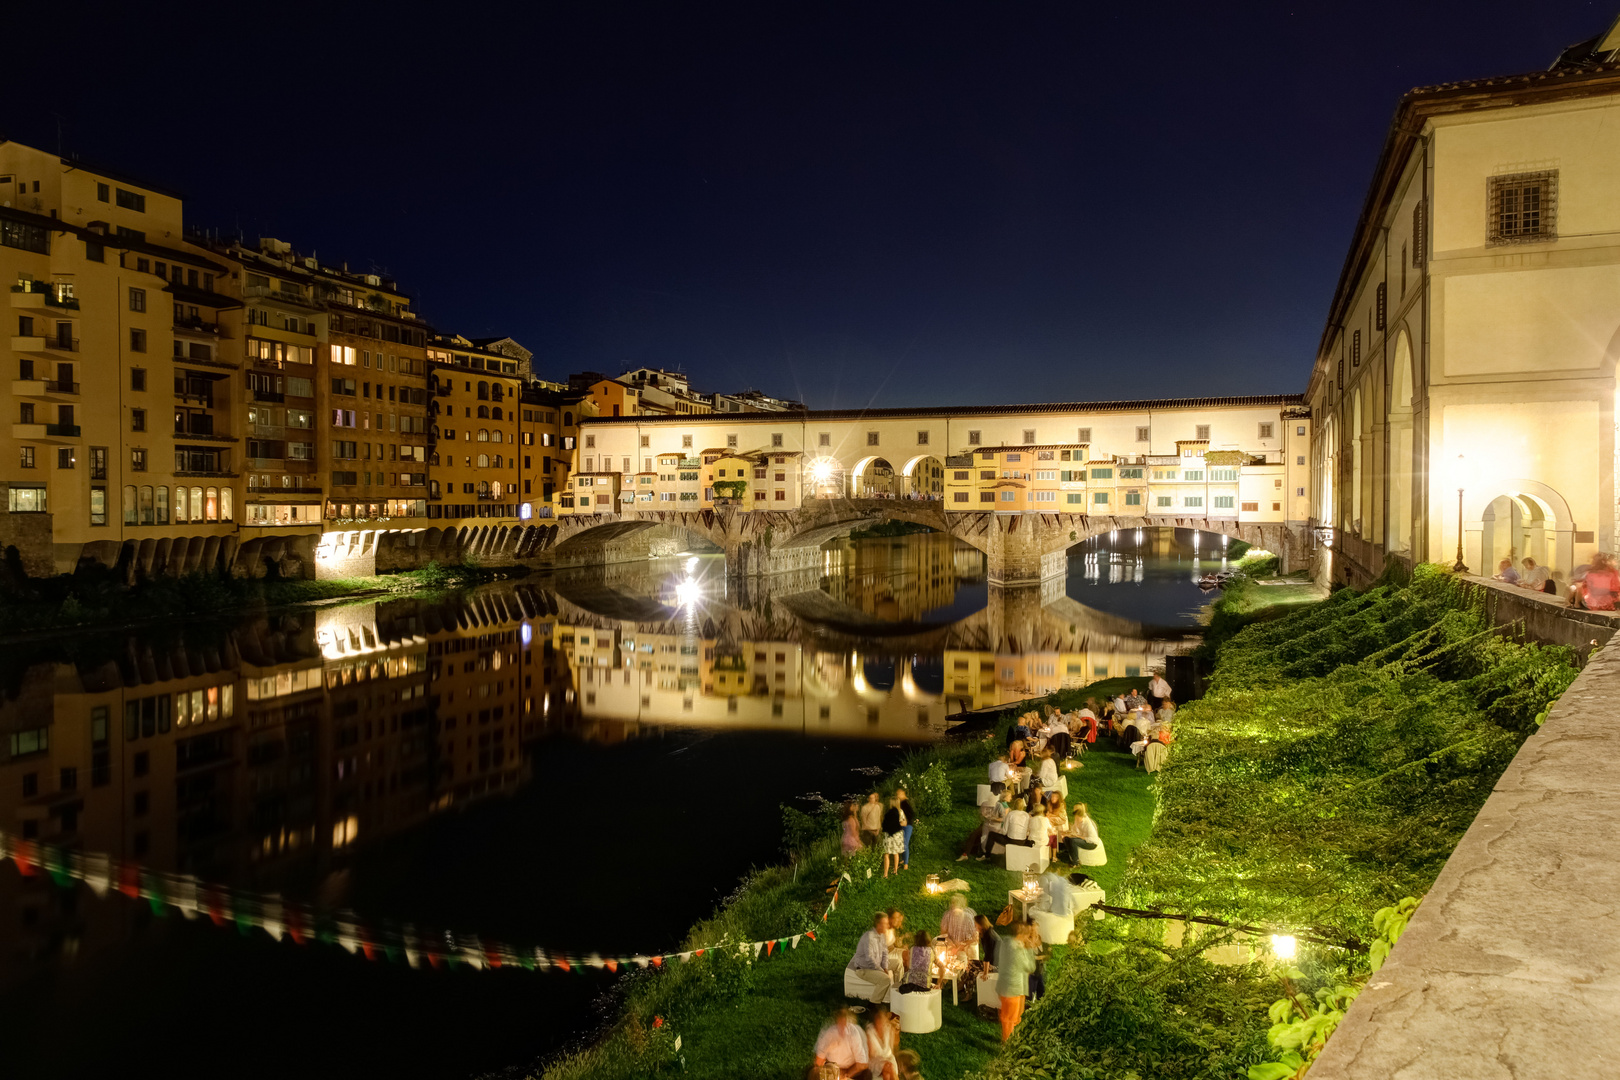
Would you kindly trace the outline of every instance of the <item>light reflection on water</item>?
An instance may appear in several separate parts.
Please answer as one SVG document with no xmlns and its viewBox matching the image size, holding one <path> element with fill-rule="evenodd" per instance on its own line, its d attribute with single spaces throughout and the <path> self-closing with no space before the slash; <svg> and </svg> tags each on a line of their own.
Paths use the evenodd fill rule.
<svg viewBox="0 0 1620 1080">
<path fill-rule="evenodd" d="M 818 571 L 764 582 L 728 582 L 721 559 L 686 557 L 496 584 L 445 597 L 332 606 L 8 650 L 0 677 L 0 825 L 7 833 L 384 919 L 415 919 L 549 945 L 638 948 L 669 944 L 750 863 L 774 858 L 784 790 L 853 791 L 852 766 L 892 762 L 899 747 L 940 736 L 953 714 L 1141 670 L 1178 641 L 1054 598 L 1020 609 L 988 589 L 979 553 L 938 535 L 831 545 Z M 139 905 L 21 876 L 8 865 L 0 873 L 0 1002 L 43 1030 L 70 1030 L 86 1009 L 138 1028 L 207 969 L 226 992 L 194 1004 L 208 1038 L 232 1046 L 294 1016 L 308 994 L 367 1023 L 369 1041 L 410 1043 L 412 1007 L 425 1001 L 444 1021 L 510 1031 L 489 1041 L 489 1069 L 540 1053 L 589 1021 L 588 991 L 547 988 L 558 1022 L 542 1036 L 513 1014 L 506 1025 L 484 1023 L 517 1006 L 456 985 L 377 981 L 343 954 L 319 960 L 180 920 L 155 920 Z M 629 853 L 672 894 L 653 918 L 629 894 L 592 900 L 597 918 L 580 927 L 577 891 L 563 888 L 554 920 L 544 914 L 559 873 L 609 881 Z M 101 1057 L 88 1042 L 72 1047 L 82 1073 L 102 1075 L 129 1032 L 110 1028 Z M 397 1054 L 388 1063 L 403 1074 L 427 1074 L 471 1059 Z M 722 805 L 726 820 L 745 817 L 729 844 L 693 849 Z M 291 1050 L 263 1052 L 266 1074 L 286 1065 Z M 627 825 L 616 840 L 592 832 L 604 820 Z M 1154 576 L 1151 558 L 1129 570 L 1138 582 Z M 232 1059 L 232 1072 L 250 1076 L 256 1064 Z M 649 816 L 647 791 L 668 801 Z M 155 1010 L 114 1008 L 135 997 Z"/>
</svg>

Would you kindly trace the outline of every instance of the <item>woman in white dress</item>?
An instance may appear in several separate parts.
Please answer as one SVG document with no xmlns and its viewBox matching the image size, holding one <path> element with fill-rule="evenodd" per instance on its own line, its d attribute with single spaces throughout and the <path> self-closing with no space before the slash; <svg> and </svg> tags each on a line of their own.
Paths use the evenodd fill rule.
<svg viewBox="0 0 1620 1080">
<path fill-rule="evenodd" d="M 1073 808 L 1068 836 L 1071 843 L 1064 845 L 1074 857 L 1074 864 L 1082 866 L 1104 866 L 1107 861 L 1106 851 L 1095 822 L 1089 815 L 1086 804 L 1079 803 Z M 1089 848 L 1078 841 L 1087 841 L 1095 846 Z"/>
<path fill-rule="evenodd" d="M 895 1057 L 900 1033 L 899 1017 L 884 1007 L 878 1006 L 866 1033 L 868 1057 L 867 1062 L 874 1080 L 897 1080 L 898 1068 Z"/>
</svg>

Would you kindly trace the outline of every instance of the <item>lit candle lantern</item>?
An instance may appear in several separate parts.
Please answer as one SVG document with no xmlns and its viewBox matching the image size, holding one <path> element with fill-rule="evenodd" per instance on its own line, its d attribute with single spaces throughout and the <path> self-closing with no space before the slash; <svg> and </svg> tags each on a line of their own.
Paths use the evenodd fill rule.
<svg viewBox="0 0 1620 1080">
<path fill-rule="evenodd" d="M 938 894 L 941 890 L 941 885 L 939 879 L 939 874 L 928 874 L 926 881 L 926 891 L 931 894 Z"/>
</svg>

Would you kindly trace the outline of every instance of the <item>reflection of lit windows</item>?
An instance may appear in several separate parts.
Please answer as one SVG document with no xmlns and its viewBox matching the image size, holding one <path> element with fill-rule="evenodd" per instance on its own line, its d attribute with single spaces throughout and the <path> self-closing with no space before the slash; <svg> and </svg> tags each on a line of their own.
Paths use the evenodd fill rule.
<svg viewBox="0 0 1620 1080">
<path fill-rule="evenodd" d="M 334 849 L 344 847 L 355 840 L 358 832 L 358 818 L 354 815 L 350 815 L 334 824 L 332 845 Z"/>
</svg>

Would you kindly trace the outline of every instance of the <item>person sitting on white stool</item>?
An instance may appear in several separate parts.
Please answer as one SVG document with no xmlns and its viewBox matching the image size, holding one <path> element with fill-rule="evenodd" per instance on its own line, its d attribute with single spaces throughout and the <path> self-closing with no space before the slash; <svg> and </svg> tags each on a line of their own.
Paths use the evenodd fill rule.
<svg viewBox="0 0 1620 1080">
<path fill-rule="evenodd" d="M 853 991 L 852 996 L 859 996 L 871 1002 L 883 1002 L 893 986 L 889 971 L 889 959 L 885 933 L 888 928 L 888 915 L 884 912 L 874 913 L 872 928 L 863 934 L 846 969 L 846 986 Z"/>
</svg>

